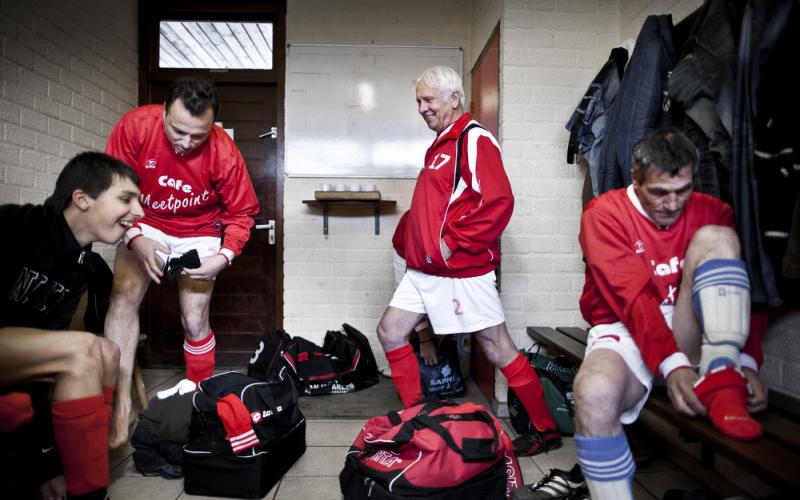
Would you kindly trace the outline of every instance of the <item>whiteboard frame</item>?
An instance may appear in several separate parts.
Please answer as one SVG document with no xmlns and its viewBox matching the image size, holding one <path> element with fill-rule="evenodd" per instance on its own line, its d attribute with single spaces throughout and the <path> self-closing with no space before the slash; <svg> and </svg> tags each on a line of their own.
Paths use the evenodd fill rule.
<svg viewBox="0 0 800 500">
<path fill-rule="evenodd" d="M 299 165 L 301 154 L 296 153 L 295 146 L 300 143 L 303 133 L 295 124 L 304 120 L 297 116 L 305 111 L 299 106 L 294 106 L 290 101 L 295 90 L 305 91 L 297 81 L 292 66 L 292 57 L 300 55 L 318 56 L 321 54 L 302 54 L 303 48 L 312 52 L 315 48 L 334 51 L 341 49 L 349 52 L 340 55 L 355 57 L 365 55 L 392 57 L 384 52 L 416 50 L 420 51 L 420 56 L 448 58 L 457 60 L 456 69 L 463 78 L 463 48 L 452 46 L 375 45 L 325 44 L 288 44 L 286 53 L 285 154 L 285 173 L 286 177 L 309 178 L 370 178 L 393 179 L 412 179 L 417 177 L 423 161 L 424 151 L 433 141 L 435 134 L 428 129 L 413 107 L 411 83 L 421 71 L 433 64 L 426 64 L 406 79 L 409 84 L 407 93 L 398 96 L 396 92 L 389 98 L 389 102 L 400 102 L 407 101 L 409 109 L 413 111 L 413 123 L 403 121 L 404 127 L 412 126 L 419 131 L 410 139 L 414 142 L 419 158 L 414 154 L 413 164 L 407 161 L 404 167 L 393 168 L 377 165 L 366 160 L 365 164 L 349 167 L 335 166 L 327 167 Z M 347 108 L 347 102 L 340 104 L 337 99 L 333 107 Z M 371 137 L 373 144 L 380 141 L 380 137 Z M 334 119 L 345 119 L 345 116 L 338 116 L 333 112 Z M 373 120 L 381 114 L 370 116 Z M 385 123 L 390 123 L 390 119 L 385 118 Z M 324 151 L 318 155 L 324 156 Z"/>
</svg>

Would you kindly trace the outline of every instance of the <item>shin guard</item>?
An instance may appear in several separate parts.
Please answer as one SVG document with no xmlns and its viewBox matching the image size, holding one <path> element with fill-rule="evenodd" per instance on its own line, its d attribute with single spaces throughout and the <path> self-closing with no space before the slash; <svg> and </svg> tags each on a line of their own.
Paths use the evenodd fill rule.
<svg viewBox="0 0 800 500">
<path fill-rule="evenodd" d="M 695 311 L 703 331 L 701 350 L 700 371 L 701 375 L 720 366 L 730 366 L 739 367 L 739 353 L 748 338 L 750 318 L 750 285 L 744 261 L 732 259 L 712 259 L 703 263 L 695 270 L 692 299 Z"/>
</svg>

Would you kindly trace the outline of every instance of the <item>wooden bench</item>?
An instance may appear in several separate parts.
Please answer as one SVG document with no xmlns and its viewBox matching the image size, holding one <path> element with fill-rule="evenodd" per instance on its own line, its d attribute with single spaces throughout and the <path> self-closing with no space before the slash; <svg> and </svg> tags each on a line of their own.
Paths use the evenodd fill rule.
<svg viewBox="0 0 800 500">
<path fill-rule="evenodd" d="M 769 391 L 769 410 L 756 416 L 765 429 L 765 436 L 749 442 L 735 440 L 718 432 L 707 419 L 685 417 L 673 408 L 664 387 L 655 387 L 643 411 L 652 413 L 675 427 L 685 438 L 695 440 L 701 444 L 701 462 L 708 467 L 712 467 L 715 454 L 723 455 L 780 491 L 800 491 L 800 402 L 780 393 Z M 551 328 L 547 327 L 527 327 L 527 333 L 532 339 L 546 348 L 551 354 L 560 355 L 579 366 L 583 360 L 588 332 L 582 328 L 566 327 Z"/>
</svg>

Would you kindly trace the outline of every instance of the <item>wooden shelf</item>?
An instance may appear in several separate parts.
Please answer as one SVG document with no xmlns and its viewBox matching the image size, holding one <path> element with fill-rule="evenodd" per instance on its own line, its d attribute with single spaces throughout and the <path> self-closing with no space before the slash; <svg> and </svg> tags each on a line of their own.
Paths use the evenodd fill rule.
<svg viewBox="0 0 800 500">
<path fill-rule="evenodd" d="M 329 208 L 332 206 L 367 206 L 374 208 L 375 226 L 375 235 L 380 235 L 380 217 L 382 208 L 392 208 L 396 206 L 396 200 L 367 200 L 345 199 L 315 200 L 303 200 L 302 202 L 310 207 L 317 208 L 322 208 L 323 212 L 323 234 L 328 236 L 328 220 Z"/>
</svg>

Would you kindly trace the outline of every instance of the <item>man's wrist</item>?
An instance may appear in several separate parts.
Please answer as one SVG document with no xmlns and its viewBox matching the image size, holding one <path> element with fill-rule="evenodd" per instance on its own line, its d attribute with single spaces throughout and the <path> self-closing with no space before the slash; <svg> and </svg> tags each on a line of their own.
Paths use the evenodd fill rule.
<svg viewBox="0 0 800 500">
<path fill-rule="evenodd" d="M 143 236 L 142 230 L 138 227 L 131 227 L 124 233 L 123 238 L 123 242 L 128 249 L 130 249 L 130 245 L 133 240 L 139 237 Z"/>
<path fill-rule="evenodd" d="M 665 379 L 675 370 L 679 368 L 693 368 L 693 367 L 688 358 L 683 352 L 675 352 L 662 361 L 659 365 L 659 370 Z"/>
<path fill-rule="evenodd" d="M 227 263 L 227 267 L 231 265 L 235 257 L 234 253 L 229 249 L 225 248 L 222 248 L 217 254 L 222 256 L 226 259 Z"/>
</svg>

